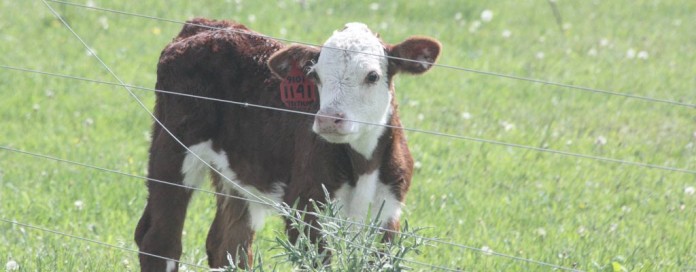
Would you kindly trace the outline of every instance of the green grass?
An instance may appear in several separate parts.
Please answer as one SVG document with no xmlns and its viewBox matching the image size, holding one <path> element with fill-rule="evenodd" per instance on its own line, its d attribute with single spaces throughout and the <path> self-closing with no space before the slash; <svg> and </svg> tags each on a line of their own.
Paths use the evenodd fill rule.
<svg viewBox="0 0 696 272">
<path fill-rule="evenodd" d="M 550 154 L 471 141 L 408 132 L 412 152 L 418 163 L 404 216 L 412 226 L 428 228 L 421 234 L 468 246 L 584 270 L 677 271 L 696 267 L 696 195 L 684 193 L 686 188 L 696 186 L 696 175 Z M 371 1 L 299 1 L 144 1 L 93 1 L 97 6 L 179 20 L 197 16 L 236 20 L 268 35 L 319 44 L 347 21 L 362 21 L 372 26 L 387 41 L 396 43 L 415 33 L 435 37 L 444 45 L 439 63 L 696 104 L 696 3 L 692 1 L 557 1 L 566 29 L 561 32 L 547 1 L 379 1 L 378 11 L 370 10 Z M 685 169 L 696 170 L 696 110 L 692 108 L 593 93 L 437 67 L 422 77 L 402 76 L 396 81 L 404 126 L 479 138 Z M 122 88 L 0 69 L 0 144 L 145 176 L 150 118 Z M 132 234 L 147 197 L 144 181 L 5 151 L 0 151 L 0 217 L 135 249 Z M 0 4 L 0 64 L 110 81 L 114 80 L 40 1 L 2 0 Z M 51 3 L 125 83 L 154 87 L 156 62 L 161 49 L 179 32 L 180 25 Z M 136 254 L 0 222 L 0 264 L 15 259 L 24 271 L 119 271 L 138 270 Z M 428 246 L 415 260 L 470 271 L 536 271 L 550 268 L 445 245 Z M 185 228 L 183 261 L 205 265 L 205 236 L 214 212 L 213 196 L 198 193 L 191 203 Z M 277 217 L 258 236 L 257 245 L 270 269 L 278 261 L 268 249 L 283 226 Z M 494 19 L 471 30 L 485 8 L 493 11 Z M 629 49 L 648 52 L 648 59 L 627 58 Z M 138 92 L 150 109 L 155 101 L 152 93 Z M 506 29 L 512 34 L 507 39 L 501 35 Z"/>
</svg>

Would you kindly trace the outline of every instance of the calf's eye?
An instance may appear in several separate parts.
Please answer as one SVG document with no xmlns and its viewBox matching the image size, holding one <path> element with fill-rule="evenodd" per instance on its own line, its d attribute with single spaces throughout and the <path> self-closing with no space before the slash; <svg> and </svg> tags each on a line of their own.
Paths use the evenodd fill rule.
<svg viewBox="0 0 696 272">
<path fill-rule="evenodd" d="M 379 74 L 376 73 L 378 72 L 372 71 L 370 72 L 369 72 L 365 79 L 366 83 L 372 84 L 377 82 L 380 78 Z"/>
</svg>

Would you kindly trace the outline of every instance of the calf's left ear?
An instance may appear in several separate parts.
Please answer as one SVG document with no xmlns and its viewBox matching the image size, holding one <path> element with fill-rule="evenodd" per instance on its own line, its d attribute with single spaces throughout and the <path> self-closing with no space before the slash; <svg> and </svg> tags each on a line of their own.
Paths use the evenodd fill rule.
<svg viewBox="0 0 696 272">
<path fill-rule="evenodd" d="M 320 49 L 316 47 L 301 45 L 291 45 L 276 52 L 270 57 L 267 64 L 269 68 L 273 73 L 273 74 L 282 79 L 286 77 L 289 72 L 295 67 L 305 71 L 317 61 L 320 51 Z"/>
<path fill-rule="evenodd" d="M 394 73 L 399 72 L 404 72 L 414 74 L 420 74 L 429 70 L 433 65 L 439 56 L 441 49 L 441 45 L 439 41 L 428 37 L 411 37 L 400 43 L 387 47 L 387 51 L 388 55 L 399 59 L 390 58 L 389 62 L 390 68 Z"/>
</svg>

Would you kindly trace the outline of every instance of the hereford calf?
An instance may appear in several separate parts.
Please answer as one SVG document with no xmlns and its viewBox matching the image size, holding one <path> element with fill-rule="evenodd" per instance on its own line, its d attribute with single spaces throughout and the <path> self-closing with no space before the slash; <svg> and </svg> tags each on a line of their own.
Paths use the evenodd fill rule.
<svg viewBox="0 0 696 272">
<path fill-rule="evenodd" d="M 149 178 L 190 186 L 199 186 L 210 171 L 201 159 L 222 173 L 226 178 L 213 173 L 212 178 L 217 191 L 253 200 L 258 196 L 278 202 L 298 203 L 301 208 L 311 209 L 309 199 L 324 200 L 322 185 L 343 205 L 342 212 L 354 220 L 363 220 L 367 213 L 375 214 L 383 206 L 379 219 L 386 230 L 397 230 L 402 206 L 411 180 L 413 162 L 402 129 L 371 125 L 350 120 L 400 127 L 392 78 L 399 72 L 419 74 L 429 70 L 439 54 L 441 45 L 431 38 L 413 37 L 395 45 L 385 44 L 362 23 L 350 23 L 332 35 L 322 48 L 300 45 L 285 46 L 235 23 L 195 19 L 185 26 L 177 37 L 162 51 L 157 72 L 157 89 L 320 114 L 315 116 L 251 107 L 247 107 L 181 96 L 157 93 L 155 115 L 190 151 L 186 150 L 158 125 L 154 125 L 149 160 Z M 187 208 L 192 190 L 148 181 L 149 195 L 145 209 L 135 231 L 135 239 L 142 252 L 178 259 L 182 252 L 181 237 Z M 227 252 L 236 257 L 244 252 L 251 263 L 251 245 L 255 232 L 262 228 L 265 217 L 273 213 L 273 208 L 256 202 L 218 196 L 216 214 L 208 235 L 206 248 L 211 268 L 228 265 Z M 142 271 L 178 271 L 176 263 L 140 254 Z M 296 239 L 298 232 L 288 228 L 290 239 Z M 315 224 L 314 218 L 308 217 L 309 224 Z M 213 30 L 199 25 L 213 26 Z"/>
</svg>

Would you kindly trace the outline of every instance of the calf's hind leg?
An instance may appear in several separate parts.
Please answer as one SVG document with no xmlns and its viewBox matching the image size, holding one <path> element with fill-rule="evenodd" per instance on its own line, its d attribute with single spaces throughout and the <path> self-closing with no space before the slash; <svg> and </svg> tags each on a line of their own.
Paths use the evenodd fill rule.
<svg viewBox="0 0 696 272">
<path fill-rule="evenodd" d="M 213 173 L 213 178 L 217 191 L 234 197 L 218 195 L 217 200 L 217 209 L 215 217 L 208 234 L 206 245 L 207 254 L 210 267 L 215 268 L 225 267 L 230 265 L 227 255 L 229 253 L 237 266 L 243 268 L 252 266 L 253 262 L 252 244 L 255 232 L 251 227 L 250 222 L 250 215 L 247 201 L 243 199 L 235 198 L 240 195 L 233 190 L 226 189 L 226 186 L 220 180 L 219 175 Z"/>
<path fill-rule="evenodd" d="M 192 194 L 191 190 L 149 180 L 148 185 L 149 194 L 146 206 L 135 232 L 135 240 L 141 252 L 147 253 L 176 260 L 180 258 L 182 252 L 181 237 L 188 204 Z M 159 137 L 153 141 L 150 151 L 149 170 L 148 178 L 155 179 L 181 185 L 183 177 L 180 171 L 185 154 L 185 150 L 175 142 L 166 137 Z M 139 255 L 141 271 L 178 271 L 178 264 L 173 261 L 142 254 Z"/>
</svg>

